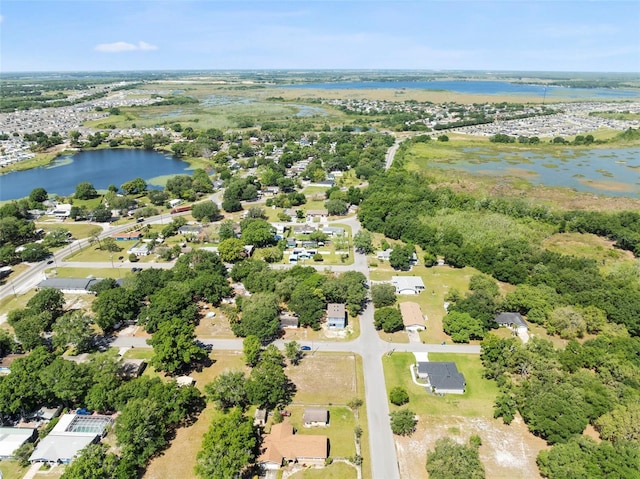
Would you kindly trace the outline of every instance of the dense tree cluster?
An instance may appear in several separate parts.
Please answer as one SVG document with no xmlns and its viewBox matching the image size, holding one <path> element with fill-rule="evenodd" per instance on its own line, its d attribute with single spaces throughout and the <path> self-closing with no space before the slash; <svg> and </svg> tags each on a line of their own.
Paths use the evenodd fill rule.
<svg viewBox="0 0 640 479">
<path fill-rule="evenodd" d="M 274 270 L 269 268 L 267 264 L 262 261 L 249 259 L 237 263 L 230 272 L 233 281 L 241 281 L 250 293 L 272 293 L 274 301 L 288 304 L 288 309 L 299 315 L 300 325 L 318 328 L 327 303 L 338 303 L 345 304 L 347 309 L 352 316 L 361 313 L 368 292 L 365 287 L 366 279 L 362 273 L 356 272 L 348 272 L 338 275 L 329 275 L 318 273 L 314 268 L 298 266 L 285 270 Z M 242 308 L 244 312 L 246 299 L 242 299 Z M 255 333 L 247 332 L 243 335 Z M 256 336 L 263 337 L 261 333 Z"/>
<path fill-rule="evenodd" d="M 557 350 L 548 342 L 534 338 L 522 346 L 517 339 L 499 339 L 491 334 L 483 341 L 481 357 L 487 377 L 496 379 L 501 391 L 496 401 L 494 416 L 503 418 L 508 423 L 513 419 L 516 411 L 520 412 L 531 431 L 555 446 L 549 451 L 541 454 L 539 460 L 543 474 L 548 477 L 565 477 L 561 471 L 570 464 L 562 459 L 563 454 L 570 454 L 575 459 L 584 455 L 584 461 L 578 461 L 596 472 L 575 477 L 609 477 L 595 466 L 602 454 L 610 455 L 611 466 L 624 471 L 637 459 L 640 452 L 637 439 L 637 405 L 640 398 L 640 362 L 637 355 L 640 340 L 620 332 L 616 334 L 602 334 L 581 344 L 571 340 L 564 349 Z M 604 443 L 598 446 L 579 437 L 589 422 L 599 430 L 602 438 L 616 443 L 615 451 Z"/>
<path fill-rule="evenodd" d="M 468 445 L 458 443 L 452 439 L 447 437 L 436 440 L 434 451 L 428 451 L 426 467 L 431 479 L 456 479 L 460 478 L 479 479 L 485 479 L 485 470 L 480 460 L 478 451 L 479 441 L 476 435 L 476 442 L 471 441 Z"/>
<path fill-rule="evenodd" d="M 27 303 L 26 308 L 22 309 L 16 309 L 9 312 L 7 319 L 8 323 L 13 327 L 15 335 L 23 350 L 28 351 L 45 344 L 44 333 L 51 332 L 54 324 L 64 313 L 63 308 L 65 304 L 64 295 L 58 290 L 51 288 L 41 288 Z"/>
<path fill-rule="evenodd" d="M 535 242 L 535 235 L 527 224 L 535 223 L 543 231 L 574 231 L 594 233 L 615 240 L 618 247 L 634 250 L 640 235 L 640 214 L 634 212 L 600 213 L 572 211 L 560 213 L 539 205 L 530 205 L 519 199 L 478 198 L 466 193 L 455 193 L 447 188 L 432 188 L 427 177 L 401 171 L 393 171 L 373 179 L 359 210 L 359 218 L 366 229 L 384 233 L 387 237 L 417 244 L 425 251 L 442 256 L 452 266 L 470 265 L 499 280 L 519 286 L 515 293 L 507 296 L 505 304 L 511 309 L 527 315 L 535 322 L 546 323 L 553 309 L 568 306 L 577 307 L 584 320 L 584 308 L 596 308 L 603 311 L 609 321 L 624 324 L 632 334 L 640 334 L 640 282 L 628 272 L 602 274 L 594 260 L 571 257 L 548 251 Z M 561 318 L 562 312 L 551 318 L 549 329 L 568 336 L 580 335 L 582 320 Z M 455 215 L 465 219 L 463 224 L 446 220 Z M 507 227 L 503 235 L 494 235 L 499 226 Z M 479 233 L 483 223 L 488 230 L 484 235 Z M 437 216 L 439 221 L 433 222 L 428 219 Z"/>
</svg>

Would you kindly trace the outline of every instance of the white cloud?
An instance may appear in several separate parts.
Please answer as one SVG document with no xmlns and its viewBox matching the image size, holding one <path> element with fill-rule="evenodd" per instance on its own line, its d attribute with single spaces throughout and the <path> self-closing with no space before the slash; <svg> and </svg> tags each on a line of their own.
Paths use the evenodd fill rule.
<svg viewBox="0 0 640 479">
<path fill-rule="evenodd" d="M 138 44 L 138 49 L 144 51 L 153 51 L 158 49 L 159 48 L 155 45 L 153 45 L 143 41 L 140 41 Z"/>
<path fill-rule="evenodd" d="M 0 15 L 0 23 L 3 23 L 4 19 L 4 16 L 2 15 Z"/>
<path fill-rule="evenodd" d="M 98 44 L 95 48 L 96 51 L 110 53 L 115 53 L 131 51 L 150 51 L 157 50 L 158 47 L 143 41 L 140 41 L 136 44 L 120 41 L 122 42 L 118 42 Z"/>
</svg>

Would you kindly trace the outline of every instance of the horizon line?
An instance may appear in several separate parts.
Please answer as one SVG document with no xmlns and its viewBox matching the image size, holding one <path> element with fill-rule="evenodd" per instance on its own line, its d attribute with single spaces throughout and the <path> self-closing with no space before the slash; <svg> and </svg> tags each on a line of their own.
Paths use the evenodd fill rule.
<svg viewBox="0 0 640 479">
<path fill-rule="evenodd" d="M 200 72 L 257 72 L 261 71 L 276 72 L 301 73 L 310 72 L 423 72 L 438 73 L 461 72 L 479 72 L 487 74 L 496 73 L 569 73 L 592 74 L 634 74 L 639 75 L 640 81 L 640 71 L 614 71 L 560 70 L 522 70 L 500 69 L 434 69 L 412 68 L 294 68 L 221 68 L 211 69 L 203 68 L 155 69 L 141 69 L 87 70 L 83 69 L 73 70 L 13 70 L 0 72 L 0 80 L 4 74 L 45 73 L 117 73 L 154 72 L 183 72 L 187 73 Z"/>
</svg>

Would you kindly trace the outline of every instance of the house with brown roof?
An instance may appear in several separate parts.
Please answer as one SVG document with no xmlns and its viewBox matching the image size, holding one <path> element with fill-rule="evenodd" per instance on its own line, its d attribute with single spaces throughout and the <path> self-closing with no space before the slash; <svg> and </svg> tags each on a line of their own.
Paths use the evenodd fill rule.
<svg viewBox="0 0 640 479">
<path fill-rule="evenodd" d="M 424 317 L 421 311 L 419 304 L 412 302 L 401 302 L 399 306 L 405 330 L 410 331 L 416 331 L 425 330 L 426 328 L 424 324 Z"/>
<path fill-rule="evenodd" d="M 328 446 L 329 442 L 327 436 L 309 435 L 296 435 L 292 425 L 287 422 L 282 422 L 271 427 L 271 433 L 264 435 L 261 452 L 257 462 L 265 469 L 278 469 L 285 463 L 294 462 L 303 465 L 312 465 L 323 466 L 328 455 Z"/>
</svg>

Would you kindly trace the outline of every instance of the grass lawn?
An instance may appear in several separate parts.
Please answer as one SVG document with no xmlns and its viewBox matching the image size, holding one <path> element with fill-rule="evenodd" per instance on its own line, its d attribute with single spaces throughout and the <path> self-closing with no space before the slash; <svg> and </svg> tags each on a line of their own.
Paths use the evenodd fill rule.
<svg viewBox="0 0 640 479">
<path fill-rule="evenodd" d="M 115 278 L 113 279 L 123 278 L 131 274 L 129 265 L 126 266 L 113 268 L 73 268 L 67 267 L 53 268 L 46 271 L 47 276 L 51 276 L 69 278 L 86 278 L 90 276 L 98 278 Z"/>
<path fill-rule="evenodd" d="M 334 330 L 323 327 L 319 330 L 315 331 L 311 328 L 286 329 L 284 339 L 290 340 L 307 341 L 323 340 L 340 341 L 350 341 L 356 339 L 360 334 L 360 317 L 353 317 L 349 315 L 346 328 L 341 330 Z"/>
<path fill-rule="evenodd" d="M 25 308 L 27 303 L 31 297 L 35 296 L 35 289 L 30 289 L 27 293 L 20 295 L 13 295 L 7 296 L 0 300 L 0 314 L 6 314 L 10 311 L 17 309 Z"/>
<path fill-rule="evenodd" d="M 140 359 L 149 360 L 153 357 L 154 353 L 153 349 L 147 348 L 134 348 L 127 350 L 123 356 L 124 359 Z"/>
<path fill-rule="evenodd" d="M 76 262 L 108 262 L 112 259 L 117 261 L 120 256 L 126 258 L 128 257 L 127 250 L 135 246 L 139 242 L 136 240 L 129 240 L 125 241 L 117 241 L 116 244 L 121 250 L 113 252 L 99 249 L 100 246 L 97 242 L 84 248 L 77 252 L 73 253 L 65 258 L 65 261 Z"/>
<path fill-rule="evenodd" d="M 330 448 L 330 457 L 346 458 L 355 455 L 354 429 L 356 422 L 353 412 L 348 408 L 343 406 L 337 407 L 328 407 L 330 418 L 329 427 L 320 427 L 304 428 L 302 418 L 305 408 L 304 406 L 291 406 L 286 409 L 291 412 L 291 416 L 288 420 L 294 427 L 298 434 L 303 435 L 325 435 L 329 438 Z"/>
<path fill-rule="evenodd" d="M 232 331 L 228 320 L 226 316 L 220 308 L 211 308 L 202 312 L 205 314 L 201 318 L 196 328 L 195 332 L 198 337 L 206 338 L 235 339 L 236 337 Z M 206 312 L 215 312 L 215 317 L 211 318 L 206 317 Z"/>
<path fill-rule="evenodd" d="M 19 479 L 23 477 L 27 469 L 19 465 L 17 461 L 2 460 L 0 463 L 0 470 L 3 479 Z"/>
<path fill-rule="evenodd" d="M 411 353 L 395 353 L 390 356 L 383 357 L 383 365 L 387 392 L 394 387 L 400 386 L 406 389 L 409 394 L 410 400 L 407 406 L 420 416 L 444 416 L 453 415 L 469 417 L 492 417 L 494 401 L 498 391 L 496 383 L 482 377 L 482 366 L 479 355 L 429 353 L 429 361 L 455 362 L 459 372 L 463 374 L 467 383 L 466 392 L 462 395 L 451 394 L 440 397 L 429 394 L 423 388 L 413 383 L 408 366 L 415 363 L 415 356 Z M 390 404 L 391 411 L 399 408 Z"/>
<path fill-rule="evenodd" d="M 313 404 L 320 405 L 345 405 L 353 398 L 361 394 L 363 390 L 358 388 L 358 373 L 359 363 L 355 354 L 330 353 L 315 353 L 311 350 L 302 360 L 298 366 L 287 366 L 286 373 L 296 385 L 298 390 L 293 400 L 293 404 L 309 405 Z M 331 367 L 326 366 L 331 363 Z"/>
<path fill-rule="evenodd" d="M 38 473 L 34 476 L 37 479 L 56 479 L 61 477 L 64 472 L 66 468 L 65 466 L 55 466 L 50 469 L 45 469 L 41 468 Z"/>
<path fill-rule="evenodd" d="M 340 462 L 336 462 L 327 467 L 319 469 L 311 468 L 301 471 L 289 476 L 292 479 L 355 479 L 357 476 L 356 470 L 353 466 Z"/>
<path fill-rule="evenodd" d="M 378 335 L 383 341 L 387 341 L 391 343 L 409 343 L 409 337 L 407 332 L 403 330 L 392 333 L 386 333 L 382 330 L 378 330 Z"/>
<path fill-rule="evenodd" d="M 91 232 L 97 228 L 95 224 L 64 222 L 60 222 L 56 220 L 55 222 L 36 222 L 36 228 L 43 228 L 46 232 L 60 228 L 67 230 L 72 234 L 75 239 L 80 239 L 89 237 Z"/>
<path fill-rule="evenodd" d="M 330 188 L 323 186 L 317 186 L 313 185 L 315 186 L 306 186 L 301 192 L 306 195 L 310 195 L 325 194 L 323 193 Z"/>
</svg>

